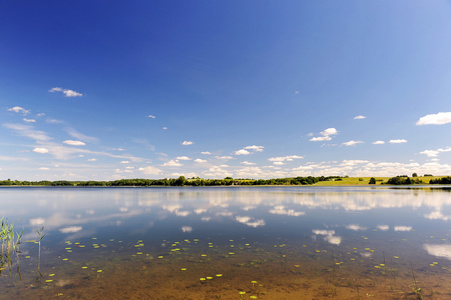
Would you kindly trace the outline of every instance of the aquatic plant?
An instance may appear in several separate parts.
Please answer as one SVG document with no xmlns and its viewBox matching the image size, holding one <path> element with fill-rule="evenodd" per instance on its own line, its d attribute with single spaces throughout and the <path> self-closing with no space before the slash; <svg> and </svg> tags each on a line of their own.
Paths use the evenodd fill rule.
<svg viewBox="0 0 451 300">
<path fill-rule="evenodd" d="M 40 269 L 40 265 L 41 249 L 41 242 L 42 240 L 45 236 L 45 234 L 42 234 L 44 227 L 42 227 L 41 230 L 37 230 L 38 236 L 39 234 L 38 247 L 38 270 L 39 274 L 41 274 Z"/>
<path fill-rule="evenodd" d="M 20 233 L 14 233 L 14 227 L 13 223 L 9 224 L 6 220 L 0 219 L 1 223 L 0 238 L 2 244 L 1 248 L 0 269 L 0 275 L 7 265 L 9 272 L 11 276 L 11 268 L 13 264 L 12 257 L 16 254 L 17 266 L 17 272 L 20 276 L 19 266 L 18 263 L 20 250 L 19 252 L 19 246 L 20 246 L 23 233 L 23 229 Z"/>
</svg>

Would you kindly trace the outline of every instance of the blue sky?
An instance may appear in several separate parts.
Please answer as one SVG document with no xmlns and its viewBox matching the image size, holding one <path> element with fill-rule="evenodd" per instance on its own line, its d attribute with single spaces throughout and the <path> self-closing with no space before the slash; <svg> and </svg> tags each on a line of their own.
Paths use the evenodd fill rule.
<svg viewBox="0 0 451 300">
<path fill-rule="evenodd" d="M 180 176 L 210 178 L 270 178 L 313 175 L 386 176 L 417 173 L 451 176 L 451 1 L 210 1 L 204 1 L 3 1 L 0 5 L 0 178 L 26 180 L 110 180 L 122 178 L 160 178 Z"/>
</svg>

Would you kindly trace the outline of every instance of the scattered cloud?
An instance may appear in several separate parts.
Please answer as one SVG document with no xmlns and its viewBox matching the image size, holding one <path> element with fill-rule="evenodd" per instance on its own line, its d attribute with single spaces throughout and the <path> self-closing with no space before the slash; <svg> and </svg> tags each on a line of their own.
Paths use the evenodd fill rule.
<svg viewBox="0 0 451 300">
<path fill-rule="evenodd" d="M 328 141 L 332 139 L 330 136 L 333 135 L 337 135 L 338 133 L 338 131 L 334 128 L 328 128 L 321 132 L 320 131 L 320 135 L 323 135 L 319 137 L 313 137 L 309 140 L 312 141 Z"/>
<path fill-rule="evenodd" d="M 301 159 L 304 157 L 295 155 L 289 155 L 291 156 L 277 157 L 272 157 L 267 160 L 273 162 L 274 165 L 284 165 L 286 161 L 292 161 L 295 159 Z"/>
<path fill-rule="evenodd" d="M 206 155 L 211 155 L 211 153 L 207 151 L 203 151 L 202 153 L 201 151 L 201 154 Z"/>
<path fill-rule="evenodd" d="M 98 139 L 97 138 L 88 136 L 81 133 L 72 128 L 65 128 L 64 130 L 71 136 L 82 141 L 94 143 L 98 141 Z"/>
<path fill-rule="evenodd" d="M 361 143 L 365 143 L 362 141 L 356 141 L 352 140 L 347 142 L 342 143 L 342 145 L 349 146 L 354 146 Z"/>
<path fill-rule="evenodd" d="M 140 167 L 138 170 L 143 172 L 144 174 L 149 175 L 158 175 L 162 173 L 162 170 L 159 169 L 155 167 L 151 166 L 146 166 L 148 167 Z"/>
<path fill-rule="evenodd" d="M 16 124 L 7 123 L 2 125 L 5 127 L 14 130 L 16 133 L 22 136 L 28 137 L 34 140 L 39 141 L 47 141 L 51 139 L 45 132 L 36 130 L 31 126 L 30 125 Z"/>
<path fill-rule="evenodd" d="M 58 87 L 56 87 L 51 89 L 50 88 L 49 92 L 62 92 L 65 96 L 66 97 L 80 97 L 84 95 L 82 94 L 69 89 L 65 89 Z"/>
<path fill-rule="evenodd" d="M 180 160 L 190 160 L 192 159 L 186 156 L 180 156 L 175 159 Z"/>
<path fill-rule="evenodd" d="M 123 160 L 125 161 L 122 161 L 119 163 L 124 164 L 128 164 L 131 162 L 127 160 Z"/>
<path fill-rule="evenodd" d="M 63 142 L 63 143 L 68 145 L 75 146 L 83 146 L 87 144 L 81 141 L 70 140 L 66 140 L 64 141 Z"/>
<path fill-rule="evenodd" d="M 230 159 L 234 159 L 233 158 L 232 156 L 215 156 L 216 159 L 228 159 L 226 160 Z"/>
<path fill-rule="evenodd" d="M 394 139 L 392 140 L 391 140 L 388 142 L 394 144 L 407 143 L 407 140 L 403 139 Z"/>
<path fill-rule="evenodd" d="M 247 155 L 252 154 L 254 153 L 250 151 L 261 152 L 263 152 L 264 146 L 259 146 L 254 145 L 250 146 L 247 146 L 242 149 L 238 150 L 233 152 L 234 155 Z"/>
<path fill-rule="evenodd" d="M 146 117 L 154 119 L 157 117 L 153 115 L 149 115 Z"/>
<path fill-rule="evenodd" d="M 180 163 L 176 160 L 171 160 L 169 161 L 164 163 L 162 166 L 167 167 L 177 167 L 182 166 L 184 165 Z"/>
<path fill-rule="evenodd" d="M 31 151 L 38 153 L 42 153 L 42 154 L 50 152 L 49 151 L 49 150 L 45 148 L 35 148 Z"/>
<path fill-rule="evenodd" d="M 440 112 L 436 114 L 431 114 L 421 117 L 416 123 L 416 125 L 441 125 L 449 123 L 451 123 L 451 112 Z"/>
<path fill-rule="evenodd" d="M 187 146 L 185 145 L 191 145 L 194 143 L 191 141 L 183 141 L 182 144 L 183 145 Z"/>
<path fill-rule="evenodd" d="M 373 142 L 372 144 L 378 145 L 385 144 L 385 142 L 380 140 Z"/>
<path fill-rule="evenodd" d="M 233 153 L 235 155 L 248 155 L 252 153 L 244 149 L 240 149 L 242 150 L 238 150 Z"/>
<path fill-rule="evenodd" d="M 40 167 L 39 170 L 51 170 L 47 167 Z"/>
<path fill-rule="evenodd" d="M 258 152 L 263 152 L 264 148 L 264 146 L 259 146 L 253 145 L 251 146 L 247 146 L 243 148 L 247 150 L 252 150 Z"/>
<path fill-rule="evenodd" d="M 35 119 L 31 119 L 23 118 L 23 121 L 29 123 L 34 123 L 37 121 Z"/>
<path fill-rule="evenodd" d="M 167 130 L 169 128 L 165 127 L 162 127 L 163 130 Z"/>
<path fill-rule="evenodd" d="M 94 162 L 98 160 L 95 158 L 91 158 L 86 161 L 90 162 Z"/>
<path fill-rule="evenodd" d="M 256 165 L 256 163 L 253 163 L 246 161 L 242 162 L 241 163 L 241 164 L 248 165 Z"/>
<path fill-rule="evenodd" d="M 18 113 L 23 113 L 21 114 L 26 115 L 30 113 L 30 111 L 18 106 L 14 106 L 16 107 L 9 108 L 8 111 L 10 111 Z"/>
<path fill-rule="evenodd" d="M 443 149 L 442 148 L 435 150 L 425 150 L 421 152 L 420 153 L 420 154 L 424 154 L 429 157 L 437 157 L 440 153 L 445 152 L 449 152 L 451 151 L 451 147 L 447 147 L 449 148 Z"/>
<path fill-rule="evenodd" d="M 367 116 L 359 115 L 353 118 L 356 119 L 365 119 L 366 117 Z"/>
<path fill-rule="evenodd" d="M 195 159 L 194 162 L 199 163 L 206 163 L 207 161 L 208 160 L 199 159 Z"/>
</svg>

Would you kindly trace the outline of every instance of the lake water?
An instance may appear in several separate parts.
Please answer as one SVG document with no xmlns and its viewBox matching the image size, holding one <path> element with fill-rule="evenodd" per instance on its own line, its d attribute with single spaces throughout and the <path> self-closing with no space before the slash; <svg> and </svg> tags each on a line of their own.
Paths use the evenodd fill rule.
<svg viewBox="0 0 451 300">
<path fill-rule="evenodd" d="M 17 230 L 25 229 L 19 257 L 12 255 L 12 263 L 3 262 L 0 279 L 0 299 L 52 299 L 56 298 L 105 299 L 399 299 L 451 299 L 451 190 L 446 188 L 295 187 L 109 188 L 9 188 L 0 188 L 0 215 L 12 222 Z M 37 231 L 44 227 L 40 257 Z"/>
</svg>

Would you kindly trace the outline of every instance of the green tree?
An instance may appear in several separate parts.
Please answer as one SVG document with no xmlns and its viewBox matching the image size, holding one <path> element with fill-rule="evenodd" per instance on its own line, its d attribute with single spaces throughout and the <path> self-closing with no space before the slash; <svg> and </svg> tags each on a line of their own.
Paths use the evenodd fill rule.
<svg viewBox="0 0 451 300">
<path fill-rule="evenodd" d="M 369 183 L 370 184 L 376 184 L 376 181 L 374 177 L 371 177 Z"/>
<path fill-rule="evenodd" d="M 417 173 L 413 173 L 412 176 L 413 177 L 418 177 Z"/>
</svg>

